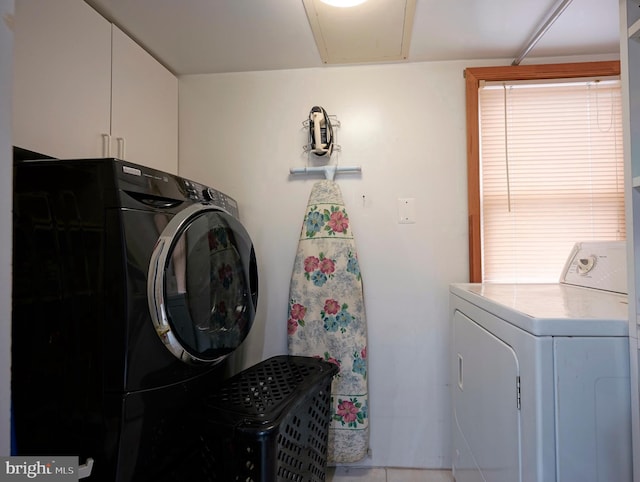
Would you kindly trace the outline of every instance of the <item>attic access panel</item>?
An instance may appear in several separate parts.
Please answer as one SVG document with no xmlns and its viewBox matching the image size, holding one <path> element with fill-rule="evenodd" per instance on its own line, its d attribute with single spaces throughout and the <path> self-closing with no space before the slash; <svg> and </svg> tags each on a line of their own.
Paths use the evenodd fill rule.
<svg viewBox="0 0 640 482">
<path fill-rule="evenodd" d="M 330 6 L 319 0 L 302 0 L 322 61 L 327 64 L 373 62 L 405 60 L 408 56 L 416 0 L 368 0 L 358 6 L 343 8 Z"/>
</svg>

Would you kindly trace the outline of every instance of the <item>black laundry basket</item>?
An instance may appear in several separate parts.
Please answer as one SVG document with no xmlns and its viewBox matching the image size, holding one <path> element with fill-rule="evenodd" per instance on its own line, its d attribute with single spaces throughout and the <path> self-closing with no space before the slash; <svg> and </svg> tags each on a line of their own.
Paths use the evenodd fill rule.
<svg viewBox="0 0 640 482">
<path fill-rule="evenodd" d="M 245 370 L 224 382 L 206 401 L 207 419 L 205 438 L 211 481 L 274 482 L 292 481 L 301 482 L 325 482 L 328 430 L 330 419 L 330 394 L 332 377 L 339 371 L 336 365 L 315 358 L 295 356 L 275 356 Z"/>
</svg>

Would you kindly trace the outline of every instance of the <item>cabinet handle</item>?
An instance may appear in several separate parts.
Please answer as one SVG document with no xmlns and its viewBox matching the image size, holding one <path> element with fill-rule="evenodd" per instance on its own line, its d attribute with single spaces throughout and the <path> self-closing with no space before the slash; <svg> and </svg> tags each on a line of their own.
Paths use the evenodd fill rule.
<svg viewBox="0 0 640 482">
<path fill-rule="evenodd" d="M 463 390 L 463 359 L 462 355 L 458 353 L 457 355 L 458 359 L 458 379 L 457 383 L 460 390 Z"/>
<path fill-rule="evenodd" d="M 117 137 L 118 151 L 118 155 L 117 157 L 122 160 L 126 159 L 125 158 L 125 138 L 121 137 Z"/>
<path fill-rule="evenodd" d="M 111 136 L 108 134 L 102 134 L 102 157 L 111 157 Z"/>
</svg>

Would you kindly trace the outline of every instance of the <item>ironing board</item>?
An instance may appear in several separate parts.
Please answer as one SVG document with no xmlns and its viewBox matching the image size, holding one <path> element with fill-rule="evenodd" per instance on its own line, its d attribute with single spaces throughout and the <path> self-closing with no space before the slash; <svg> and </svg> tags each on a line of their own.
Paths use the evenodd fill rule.
<svg viewBox="0 0 640 482">
<path fill-rule="evenodd" d="M 314 184 L 307 206 L 292 274 L 288 315 L 288 354 L 319 357 L 338 366 L 341 371 L 333 378 L 331 398 L 331 424 L 329 428 L 328 461 L 341 463 L 361 460 L 367 454 L 369 439 L 368 396 L 367 381 L 367 334 L 362 283 L 354 239 L 338 185 L 331 180 L 323 180 Z"/>
</svg>

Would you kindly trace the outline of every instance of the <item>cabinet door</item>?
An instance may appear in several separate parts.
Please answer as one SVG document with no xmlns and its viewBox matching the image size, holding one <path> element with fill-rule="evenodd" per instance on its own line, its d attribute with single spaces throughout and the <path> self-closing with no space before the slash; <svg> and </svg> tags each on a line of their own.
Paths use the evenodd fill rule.
<svg viewBox="0 0 640 482">
<path fill-rule="evenodd" d="M 177 174 L 178 144 L 178 83 L 177 78 L 118 28 L 113 25 L 112 88 L 112 155 L 123 158 L 129 161 Z"/>
<path fill-rule="evenodd" d="M 59 158 L 99 157 L 103 154 L 103 135 L 110 132 L 110 114 L 111 24 L 81 0 L 16 0 L 15 5 L 13 110 L 13 145 Z"/>
</svg>

